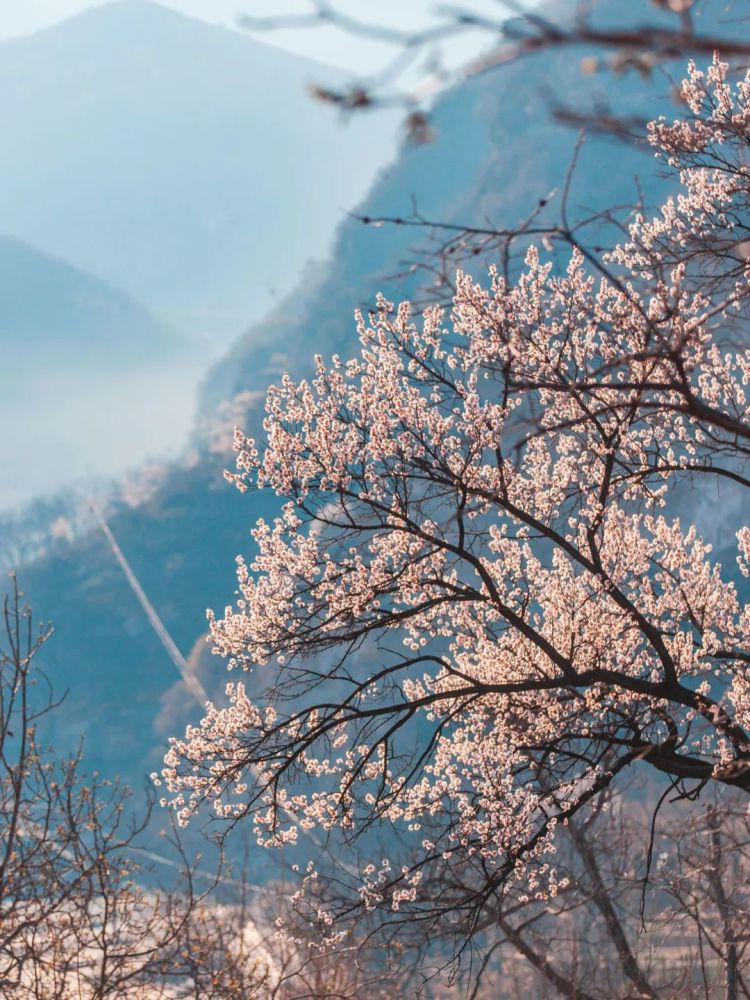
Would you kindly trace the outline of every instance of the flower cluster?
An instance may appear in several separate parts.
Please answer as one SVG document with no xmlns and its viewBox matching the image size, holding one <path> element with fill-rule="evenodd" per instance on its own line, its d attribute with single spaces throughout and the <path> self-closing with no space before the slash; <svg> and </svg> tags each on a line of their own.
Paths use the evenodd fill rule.
<svg viewBox="0 0 750 1000">
<path fill-rule="evenodd" d="M 683 193 L 652 220 L 639 217 L 598 274 L 576 250 L 561 275 L 531 247 L 520 279 L 511 285 L 493 269 L 486 287 L 459 273 L 452 311 L 430 308 L 420 319 L 381 298 L 373 315 L 358 315 L 359 355 L 348 362 L 317 358 L 314 378 L 296 381 L 287 376 L 268 392 L 264 448 L 238 431 L 236 484 L 242 489 L 269 489 L 285 500 L 278 519 L 256 524 L 254 561 L 239 561 L 239 601 L 209 621 L 215 650 L 235 668 L 262 674 L 268 694 L 256 705 L 240 683 L 230 687 L 228 707 L 210 706 L 202 723 L 171 743 L 163 776 L 183 820 L 207 797 L 222 817 L 253 813 L 260 842 L 284 843 L 313 828 L 359 830 L 378 820 L 396 824 L 415 840 L 418 858 L 411 867 L 365 868 L 359 893 L 366 906 L 405 907 L 417 900 L 423 868 L 474 864 L 491 888 L 528 874 L 535 893 L 554 895 L 561 880 L 553 865 L 555 831 L 635 762 L 653 766 L 676 781 L 725 782 L 750 790 L 750 610 L 705 541 L 677 510 L 689 482 L 719 480 L 740 490 L 750 486 L 742 471 L 750 448 L 750 355 L 735 335 L 749 297 L 747 263 L 732 250 L 749 218 L 742 143 L 750 110 L 750 77 L 730 89 L 725 66 L 716 60 L 705 79 L 692 65 L 683 93 L 695 120 L 654 124 L 650 134 L 659 152 L 681 171 Z M 738 531 L 740 569 L 747 575 L 750 528 Z"/>
</svg>

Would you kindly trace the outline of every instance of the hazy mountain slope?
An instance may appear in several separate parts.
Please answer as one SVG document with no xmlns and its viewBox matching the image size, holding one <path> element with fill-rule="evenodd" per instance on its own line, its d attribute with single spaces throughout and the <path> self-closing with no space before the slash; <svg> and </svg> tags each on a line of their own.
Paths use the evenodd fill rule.
<svg viewBox="0 0 750 1000">
<path fill-rule="evenodd" d="M 205 356 L 198 340 L 161 321 L 135 299 L 118 288 L 14 238 L 0 236 L 0 425 L 5 430 L 0 438 L 0 511 L 83 477 L 120 474 L 149 454 L 182 444 L 193 413 L 192 391 Z"/>
<path fill-rule="evenodd" d="M 108 771 L 133 777 L 158 762 L 158 747 L 167 732 L 181 729 L 194 710 L 173 686 L 178 676 L 137 605 L 100 534 L 95 533 L 61 554 L 23 570 L 23 582 L 39 614 L 57 621 L 58 632 L 49 654 L 52 671 L 72 689 L 61 715 L 61 735 L 72 741 L 82 729 L 88 733 L 94 758 Z M 426 217 L 473 222 L 489 214 L 497 225 L 514 223 L 559 181 L 568 164 L 576 136 L 550 123 L 541 88 L 552 84 L 570 100 L 591 101 L 590 83 L 579 74 L 580 53 L 558 50 L 456 88 L 439 100 L 433 116 L 439 137 L 433 147 L 405 148 L 362 205 L 364 214 L 404 213 L 414 192 Z M 221 608 L 233 598 L 235 553 L 252 551 L 248 530 L 270 501 L 250 494 L 241 496 L 221 480 L 221 467 L 231 464 L 231 456 L 205 454 L 191 470 L 172 468 L 148 504 L 114 513 L 110 523 L 155 605 L 186 655 L 205 631 L 204 607 Z M 260 391 L 280 365 L 302 372 L 314 351 L 350 353 L 356 349 L 352 309 L 381 286 L 395 298 L 409 287 L 389 288 L 382 277 L 397 270 L 416 234 L 405 228 L 368 229 L 353 221 L 343 224 L 328 267 L 318 269 L 269 321 L 251 331 L 214 372 L 205 391 L 205 414 L 211 414 L 217 402 L 243 390 L 251 393 L 244 425 L 256 428 Z M 571 196 L 571 212 L 632 197 L 632 176 L 639 172 L 652 199 L 663 189 L 653 175 L 654 159 L 610 143 L 591 141 L 583 155 Z M 658 96 L 666 87 L 660 77 L 649 88 L 628 78 L 605 77 L 598 86 L 617 98 L 618 106 L 651 116 L 670 109 Z M 210 688 L 220 692 L 225 678 L 223 663 L 214 659 L 205 679 Z"/>
<path fill-rule="evenodd" d="M 389 142 L 367 143 L 373 125 L 360 120 L 344 129 L 334 115 L 311 103 L 306 87 L 313 81 L 332 81 L 332 71 L 234 32 L 193 20 L 144 0 L 123 0 L 90 11 L 37 34 L 0 44 L 0 127 L 6 152 L 0 159 L 0 213 L 3 229 L 123 288 L 181 325 L 221 335 L 238 330 L 271 302 L 274 291 L 290 288 L 297 270 L 309 256 L 321 256 L 340 214 L 361 196 L 379 163 L 391 155 Z"/>
<path fill-rule="evenodd" d="M 551 108 L 560 104 L 581 113 L 610 106 L 636 119 L 676 115 L 669 79 L 680 79 L 685 65 L 665 65 L 646 80 L 638 74 L 589 76 L 582 72 L 580 60 L 592 50 L 571 48 L 544 52 L 470 81 L 442 95 L 432 113 L 437 141 L 424 146 L 405 146 L 396 162 L 383 170 L 360 207 L 361 216 L 410 216 L 414 200 L 424 219 L 471 225 L 512 226 L 525 219 L 540 199 L 554 193 L 544 217 L 559 220 L 560 190 L 572 159 L 577 139 L 575 130 L 552 121 Z M 264 321 L 251 327 L 209 373 L 203 385 L 202 404 L 204 415 L 238 392 L 264 388 L 272 374 L 286 363 L 295 367 L 318 350 L 349 352 L 354 328 L 352 318 L 355 306 L 372 302 L 378 289 L 394 299 L 410 297 L 425 279 L 424 272 L 386 282 L 414 258 L 413 249 L 425 245 L 430 234 L 407 226 L 373 229 L 351 219 L 341 225 L 328 266 L 319 268 Z M 612 140 L 589 135 L 582 148 L 570 187 L 569 214 L 574 221 L 600 208 L 631 204 L 641 192 L 649 205 L 656 206 L 669 187 L 646 145 L 641 153 Z M 660 13 L 648 0 L 622 4 L 615 0 L 595 0 L 589 6 L 595 24 L 601 27 L 659 21 Z M 698 0 L 692 12 L 697 26 L 707 34 L 727 31 L 724 0 Z M 575 15 L 578 3 L 553 1 L 544 8 L 552 20 Z M 661 15 L 672 26 L 673 15 Z"/>
<path fill-rule="evenodd" d="M 109 366 L 112 362 L 142 364 L 147 359 L 161 358 L 185 345 L 185 337 L 158 320 L 143 306 L 126 293 L 99 279 L 14 238 L 0 237 L 0 348 L 6 361 L 17 360 L 43 368 L 55 366 L 57 371 L 70 365 L 89 368 Z M 5 365 L 0 379 L 16 375 Z"/>
<path fill-rule="evenodd" d="M 661 96 L 666 88 L 661 76 L 645 86 L 641 79 L 604 77 L 594 82 L 579 71 L 581 51 L 549 52 L 466 83 L 442 97 L 432 115 L 438 139 L 431 145 L 404 147 L 397 162 L 383 171 L 360 209 L 363 216 L 409 217 L 414 199 L 423 218 L 449 223 L 500 227 L 518 225 L 536 206 L 539 199 L 557 191 L 544 215 L 559 219 L 559 189 L 572 160 L 577 137 L 575 131 L 551 121 L 549 106 L 552 86 L 566 103 L 582 110 L 615 97 L 617 105 L 645 118 L 673 111 L 673 105 Z M 319 350 L 348 352 L 354 327 L 352 317 L 355 306 L 374 301 L 374 293 L 381 289 L 394 299 L 409 297 L 426 278 L 424 272 L 386 283 L 386 277 L 403 271 L 414 258 L 413 250 L 427 244 L 429 231 L 388 225 L 376 230 L 353 220 L 341 225 L 328 269 L 319 269 L 317 282 L 301 286 L 269 318 L 251 328 L 213 368 L 203 385 L 203 411 L 209 413 L 219 402 L 247 389 L 263 388 L 267 381 L 265 357 L 281 353 L 296 364 Z M 640 176 L 647 199 L 654 205 L 665 189 L 651 156 L 611 141 L 592 138 L 584 144 L 571 186 L 569 201 L 571 218 L 582 218 L 595 209 L 632 201 L 636 196 L 635 176 Z"/>
</svg>

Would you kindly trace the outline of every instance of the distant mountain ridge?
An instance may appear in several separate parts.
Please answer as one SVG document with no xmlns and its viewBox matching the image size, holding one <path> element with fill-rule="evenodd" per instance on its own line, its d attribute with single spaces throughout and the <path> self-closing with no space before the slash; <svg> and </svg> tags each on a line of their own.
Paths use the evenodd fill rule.
<svg viewBox="0 0 750 1000">
<path fill-rule="evenodd" d="M 0 122 L 6 153 L 0 157 L 0 223 L 4 231 L 121 288 L 180 326 L 226 338 L 263 314 L 277 292 L 288 289 L 307 258 L 322 255 L 338 215 L 361 197 L 378 162 L 387 160 L 391 148 L 378 127 L 378 144 L 367 146 L 372 127 L 358 119 L 344 130 L 334 115 L 322 109 L 312 114 L 307 88 L 311 82 L 335 82 L 338 72 L 250 39 L 238 32 L 197 21 L 146 0 L 122 0 L 90 10 L 36 34 L 0 43 Z"/>
<path fill-rule="evenodd" d="M 6 363 L 33 363 L 35 368 L 57 365 L 102 369 L 114 362 L 140 365 L 147 359 L 155 360 L 188 348 L 184 336 L 159 320 L 127 293 L 17 239 L 0 235 L 0 348 Z M 0 382 L 9 376 L 19 377 L 6 368 Z"/>
<path fill-rule="evenodd" d="M 119 288 L 13 237 L 0 236 L 0 425 L 5 430 L 0 439 L 0 511 L 14 507 L 35 494 L 50 494 L 60 482 L 71 483 L 94 476 L 120 475 L 148 455 L 181 445 L 193 411 L 192 389 L 205 360 L 205 347 L 199 339 L 174 328 Z"/>
</svg>

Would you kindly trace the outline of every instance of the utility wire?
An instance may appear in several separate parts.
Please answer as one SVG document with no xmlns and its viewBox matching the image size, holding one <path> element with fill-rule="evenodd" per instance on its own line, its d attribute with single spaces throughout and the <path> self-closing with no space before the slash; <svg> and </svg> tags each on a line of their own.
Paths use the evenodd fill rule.
<svg viewBox="0 0 750 1000">
<path fill-rule="evenodd" d="M 90 506 L 109 545 L 126 578 L 160 641 L 173 662 L 190 692 L 203 708 L 209 700 L 208 695 L 164 625 L 144 590 L 117 541 L 100 509 L 92 502 Z M 319 850 L 327 851 L 326 847 L 311 830 L 302 827 L 302 832 Z M 296 825 L 299 819 L 288 807 L 282 806 L 282 810 Z M 259 772 L 256 766 L 251 763 L 250 770 L 257 776 Z M 344 870 L 349 870 L 348 866 L 344 865 Z"/>
<path fill-rule="evenodd" d="M 101 511 L 92 503 L 91 508 L 103 533 L 107 539 L 114 555 L 155 632 L 177 669 L 190 692 L 203 708 L 209 699 L 206 691 L 193 672 L 163 623 L 144 590 L 119 545 Z"/>
</svg>

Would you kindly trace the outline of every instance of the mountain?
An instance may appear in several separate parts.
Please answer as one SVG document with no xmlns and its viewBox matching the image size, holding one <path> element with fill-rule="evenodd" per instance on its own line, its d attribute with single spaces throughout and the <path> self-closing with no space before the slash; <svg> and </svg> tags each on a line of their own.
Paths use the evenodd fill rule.
<svg viewBox="0 0 750 1000">
<path fill-rule="evenodd" d="M 140 365 L 145 358 L 162 358 L 185 347 L 185 337 L 155 317 L 131 296 L 110 284 L 14 238 L 0 236 L 0 349 L 6 362 L 0 379 L 19 376 L 11 370 L 11 364 L 32 361 L 36 368 L 59 370 L 72 363 L 78 368 L 101 369 L 114 363 Z"/>
<path fill-rule="evenodd" d="M 330 110 L 311 103 L 307 89 L 312 82 L 336 83 L 335 71 L 250 39 L 236 31 L 208 25 L 144 0 L 124 0 L 95 8 L 34 35 L 0 43 L 0 123 L 4 152 L 0 159 L 0 214 L 3 230 L 121 288 L 182 327 L 209 334 L 222 343 L 264 312 L 276 293 L 290 288 L 306 259 L 323 255 L 338 218 L 363 194 L 376 169 L 393 151 L 382 122 L 353 121 L 345 128 Z"/>
<path fill-rule="evenodd" d="M 165 469 L 161 481 L 139 505 L 114 504 L 109 522 L 132 567 L 180 649 L 191 658 L 208 690 L 220 694 L 226 677 L 224 663 L 201 653 L 205 607 L 223 608 L 234 597 L 234 555 L 253 551 L 248 531 L 259 515 L 268 516 L 274 507 L 268 497 L 238 493 L 221 479 L 221 469 L 231 465 L 231 453 L 219 435 L 205 433 L 220 403 L 239 395 L 237 420 L 250 430 L 258 430 L 263 387 L 284 366 L 296 374 L 306 371 L 313 352 L 351 354 L 356 348 L 353 308 L 381 287 L 393 298 L 414 290 L 422 278 L 418 275 L 387 283 L 383 276 L 399 272 L 420 234 L 404 226 L 372 230 L 352 220 L 342 224 L 329 262 L 309 271 L 299 288 L 270 318 L 244 336 L 211 375 L 204 388 L 203 424 L 194 461 Z M 666 87 L 661 76 L 646 84 L 628 77 L 604 76 L 594 85 L 580 73 L 580 53 L 558 49 L 464 83 L 440 97 L 432 112 L 437 141 L 426 147 L 404 147 L 396 163 L 382 175 L 359 208 L 366 216 L 405 214 L 415 193 L 425 217 L 476 224 L 489 216 L 496 225 L 513 225 L 561 182 L 572 156 L 576 136 L 550 120 L 546 91 L 551 87 L 581 109 L 605 98 L 629 113 L 651 117 L 671 109 L 661 96 Z M 89 753 L 101 771 L 134 781 L 158 765 L 165 736 L 181 729 L 196 713 L 174 667 L 151 628 L 100 531 L 95 530 L 22 570 L 21 580 L 39 616 L 55 621 L 58 630 L 47 653 L 50 677 L 71 690 L 58 718 L 57 741 L 70 746 L 84 731 L 89 741 Z M 647 200 L 654 201 L 666 190 L 652 157 L 615 143 L 593 139 L 585 145 L 570 189 L 570 215 L 583 216 L 590 208 L 633 199 L 633 175 L 640 174 Z M 622 10 L 613 0 L 607 0 L 605 10 Z"/>
<path fill-rule="evenodd" d="M 324 255 L 340 214 L 360 196 L 391 147 L 382 129 L 359 119 L 348 128 L 307 96 L 309 82 L 336 82 L 327 68 L 142 0 L 125 0 L 95 8 L 35 35 L 0 43 L 0 128 L 4 138 L 0 172 L 0 421 L 14 430 L 0 440 L 0 510 L 99 476 L 119 476 L 132 466 L 182 447 L 192 424 L 196 385 L 229 340 L 265 311 L 276 293 L 292 287 L 307 257 Z"/>
</svg>

